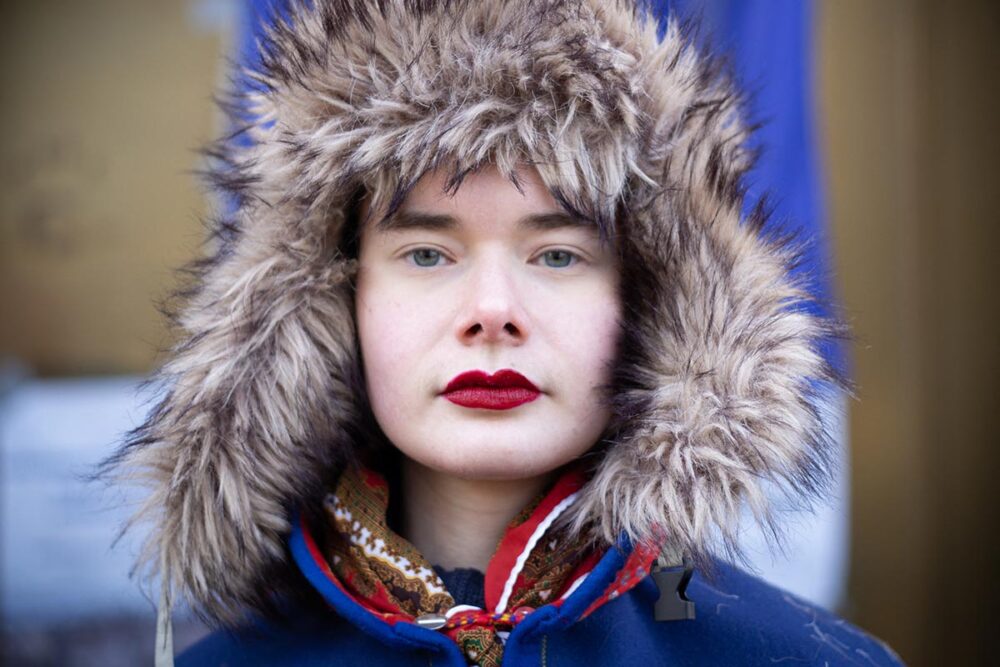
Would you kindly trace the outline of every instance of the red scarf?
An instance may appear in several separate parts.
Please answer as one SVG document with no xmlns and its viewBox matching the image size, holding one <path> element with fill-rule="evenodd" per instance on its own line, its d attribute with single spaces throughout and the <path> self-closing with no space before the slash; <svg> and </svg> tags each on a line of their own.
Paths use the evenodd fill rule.
<svg viewBox="0 0 1000 667">
<path fill-rule="evenodd" d="M 551 526 L 574 500 L 585 479 L 579 467 L 567 470 L 546 494 L 529 505 L 509 524 L 485 572 L 485 609 L 456 605 L 437 574 L 412 544 L 386 526 L 389 488 L 383 477 L 369 470 L 346 470 L 334 490 L 325 500 L 328 519 L 324 569 L 335 583 L 369 611 L 389 623 L 404 622 L 430 623 L 453 639 L 472 665 L 493 667 L 501 664 L 505 639 L 521 620 L 538 608 L 547 604 L 558 606 L 575 590 L 597 563 L 601 555 Z M 616 579 L 584 613 L 584 617 L 604 603 L 631 588 L 646 575 L 657 551 L 651 547 L 636 549 Z M 312 549 L 316 548 L 307 527 L 303 525 Z"/>
</svg>

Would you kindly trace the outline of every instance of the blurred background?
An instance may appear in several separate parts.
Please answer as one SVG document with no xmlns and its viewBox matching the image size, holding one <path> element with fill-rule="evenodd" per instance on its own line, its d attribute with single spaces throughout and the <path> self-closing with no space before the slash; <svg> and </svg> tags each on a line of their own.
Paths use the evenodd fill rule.
<svg viewBox="0 0 1000 667">
<path fill-rule="evenodd" d="M 998 459 L 995 426 L 1000 365 L 996 288 L 1000 188 L 997 183 L 1000 7 L 991 0 L 686 0 L 674 9 L 701 14 L 764 103 L 771 71 L 794 62 L 804 123 L 781 118 L 783 106 L 754 110 L 772 128 L 794 126 L 814 181 L 806 208 L 789 207 L 818 238 L 830 280 L 823 288 L 846 312 L 856 338 L 842 354 L 858 387 L 843 422 L 830 418 L 842 435 L 845 465 L 839 494 L 815 517 L 803 520 L 783 558 L 759 557 L 761 574 L 831 609 L 885 640 L 911 665 L 986 664 L 997 614 L 997 503 L 993 495 Z M 138 384 L 161 360 L 174 339 L 154 306 L 176 286 L 173 271 L 197 255 L 204 234 L 200 219 L 216 205 L 191 173 L 202 165 L 196 149 L 227 129 L 212 99 L 249 43 L 258 0 L 92 0 L 86 3 L 9 0 L 0 4 L 0 81 L 3 89 L 0 200 L 0 601 L 4 658 L 12 665 L 131 665 L 151 662 L 154 606 L 128 574 L 141 534 L 111 545 L 136 493 L 87 483 L 85 477 L 126 430 L 141 423 L 153 390 L 138 391 Z M 178 651 L 206 631 L 181 610 L 175 630 Z M 761 184 L 794 203 L 796 195 L 762 176 Z"/>
</svg>

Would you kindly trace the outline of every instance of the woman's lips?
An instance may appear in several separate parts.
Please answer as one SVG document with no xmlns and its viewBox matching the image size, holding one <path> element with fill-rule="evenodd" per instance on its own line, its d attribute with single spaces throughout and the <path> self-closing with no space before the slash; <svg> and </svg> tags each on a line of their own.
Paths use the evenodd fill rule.
<svg viewBox="0 0 1000 667">
<path fill-rule="evenodd" d="M 497 410 L 504 410 L 513 408 L 536 399 L 541 393 L 537 387 L 521 374 L 509 369 L 503 369 L 492 375 L 477 370 L 463 373 L 452 379 L 445 389 L 442 395 L 451 402 L 464 407 Z"/>
</svg>

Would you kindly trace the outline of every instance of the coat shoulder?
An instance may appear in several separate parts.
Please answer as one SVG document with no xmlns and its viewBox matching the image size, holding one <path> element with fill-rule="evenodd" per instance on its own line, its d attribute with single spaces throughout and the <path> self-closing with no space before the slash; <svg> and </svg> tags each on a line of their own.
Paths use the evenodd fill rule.
<svg viewBox="0 0 1000 667">
<path fill-rule="evenodd" d="M 885 642 L 829 612 L 730 565 L 720 563 L 710 579 L 696 573 L 687 588 L 687 597 L 695 603 L 696 619 L 657 622 L 652 611 L 660 591 L 648 576 L 631 594 L 611 603 L 572 628 L 565 639 L 570 651 L 590 656 L 592 664 L 617 664 L 622 660 L 638 659 L 644 664 L 712 665 L 767 665 L 779 663 L 818 665 L 903 665 L 902 661 Z"/>
<path fill-rule="evenodd" d="M 902 661 L 886 643 L 829 611 L 770 584 L 738 568 L 721 563 L 717 575 L 710 581 L 700 578 L 693 582 L 691 597 L 701 600 L 700 611 L 707 627 L 717 629 L 739 639 L 748 650 L 755 645 L 761 662 L 776 662 L 788 658 L 805 659 L 810 664 L 903 665 Z"/>
</svg>

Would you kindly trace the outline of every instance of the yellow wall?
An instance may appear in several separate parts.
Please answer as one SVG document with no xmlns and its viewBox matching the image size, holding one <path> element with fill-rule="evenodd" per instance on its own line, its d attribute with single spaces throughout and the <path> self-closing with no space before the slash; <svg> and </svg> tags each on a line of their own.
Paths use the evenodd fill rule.
<svg viewBox="0 0 1000 667">
<path fill-rule="evenodd" d="M 199 165 L 195 149 L 214 134 L 215 113 L 211 100 L 222 48 L 219 35 L 193 25 L 189 3 L 158 0 L 105 0 L 82 2 L 5 1 L 0 10 L 0 88 L 3 92 L 0 197 L 0 355 L 15 355 L 41 372 L 64 374 L 148 371 L 157 351 L 170 342 L 152 300 L 165 297 L 172 282 L 171 270 L 191 258 L 199 245 L 204 200 L 190 171 Z"/>
<path fill-rule="evenodd" d="M 850 434 L 852 449 L 852 548 L 849 617 L 887 640 L 913 665 L 966 665 L 994 663 L 992 640 L 997 614 L 996 490 L 992 478 L 998 462 L 994 419 L 1000 414 L 996 386 L 1000 365 L 997 301 L 1000 193 L 997 183 L 998 131 L 1000 6 L 991 0 L 831 0 L 819 4 L 821 107 L 827 161 L 832 234 L 836 244 L 839 286 L 857 338 L 853 354 L 859 400 L 852 405 Z"/>
</svg>

